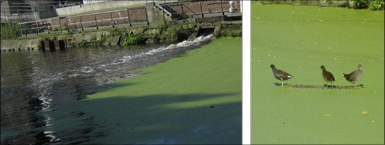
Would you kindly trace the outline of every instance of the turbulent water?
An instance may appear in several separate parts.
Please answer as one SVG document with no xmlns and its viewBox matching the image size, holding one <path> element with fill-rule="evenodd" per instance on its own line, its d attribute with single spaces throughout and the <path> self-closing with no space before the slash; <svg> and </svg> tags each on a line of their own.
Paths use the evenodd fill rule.
<svg viewBox="0 0 385 145">
<path fill-rule="evenodd" d="M 14 53 L 5 53 L 1 54 L 1 138 L 2 144 L 22 143 L 35 144 L 61 143 L 60 137 L 54 134 L 64 134 L 71 137 L 71 134 L 53 132 L 48 129 L 52 124 L 49 123 L 54 119 L 47 114 L 53 111 L 53 106 L 71 101 L 75 101 L 86 97 L 87 94 L 93 93 L 96 87 L 122 79 L 131 78 L 140 75 L 147 75 L 139 71 L 135 71 L 167 60 L 171 58 L 180 56 L 187 51 L 208 43 L 213 36 L 208 34 L 207 36 L 201 36 L 191 41 L 184 41 L 176 44 L 156 46 L 145 46 L 140 49 L 136 49 L 132 50 L 123 48 L 115 47 L 85 48 L 70 48 L 64 51 L 48 52 L 31 52 L 27 51 Z M 76 117 L 79 113 L 74 112 L 72 117 Z M 76 132 L 76 130 L 67 132 Z"/>
</svg>

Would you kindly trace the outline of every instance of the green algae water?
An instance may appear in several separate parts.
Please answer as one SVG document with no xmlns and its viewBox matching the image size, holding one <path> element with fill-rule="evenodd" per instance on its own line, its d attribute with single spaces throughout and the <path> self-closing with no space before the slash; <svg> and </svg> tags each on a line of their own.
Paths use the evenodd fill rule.
<svg viewBox="0 0 385 145">
<path fill-rule="evenodd" d="M 295 144 L 308 144 L 312 143 L 325 144 L 335 144 L 339 143 L 348 144 L 384 144 L 384 138 L 384 18 L 384 11 L 357 10 L 331 7 L 325 8 L 314 6 L 268 5 L 252 2 L 252 22 L 251 55 L 252 59 L 251 92 L 252 107 L 251 114 L 251 143 L 274 144 L 284 143 Z M 352 86 L 350 82 L 346 81 L 341 73 L 349 73 L 357 69 L 357 64 L 362 64 L 363 76 L 356 84 L 362 84 L 364 88 L 354 89 L 341 89 L 305 88 L 281 87 L 274 85 L 280 82 L 274 78 L 269 64 L 273 64 L 278 68 L 286 71 L 296 77 L 284 83 L 291 85 L 314 85 L 323 86 L 324 82 L 320 66 L 325 65 L 326 69 L 334 74 L 336 80 L 332 85 L 341 86 Z"/>
<path fill-rule="evenodd" d="M 169 144 L 192 143 L 241 143 L 242 126 L 241 95 L 242 84 L 241 61 L 241 38 L 225 38 L 215 39 L 210 43 L 199 48 L 189 51 L 182 56 L 167 61 L 141 70 L 146 75 L 138 76 L 132 79 L 122 80 L 98 88 L 95 93 L 82 100 L 59 105 L 55 109 L 49 116 L 60 119 L 53 120 L 51 128 L 57 132 L 56 136 L 61 137 L 61 143 L 76 143 L 80 141 L 71 138 L 67 129 L 79 128 L 78 131 L 87 134 L 81 139 L 81 143 L 136 144 Z M 76 118 L 65 117 L 71 114 L 80 116 Z"/>
</svg>

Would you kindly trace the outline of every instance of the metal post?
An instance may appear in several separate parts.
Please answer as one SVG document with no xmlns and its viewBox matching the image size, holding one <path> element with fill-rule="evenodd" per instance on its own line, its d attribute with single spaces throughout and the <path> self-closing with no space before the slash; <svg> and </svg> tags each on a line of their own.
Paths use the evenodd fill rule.
<svg viewBox="0 0 385 145">
<path fill-rule="evenodd" d="M 65 18 L 66 22 L 66 26 L 68 33 L 70 31 L 69 28 L 68 24 L 69 26 L 68 19 L 69 18 Z"/>
<path fill-rule="evenodd" d="M 204 15 L 203 14 L 201 1 L 199 1 L 200 6 L 201 16 L 203 19 Z"/>
<path fill-rule="evenodd" d="M 74 19 L 75 23 L 74 21 L 75 26 L 73 28 L 74 30 L 78 29 L 78 26 L 77 21 L 75 16 Z"/>
<path fill-rule="evenodd" d="M 112 16 L 112 12 L 110 12 L 110 17 L 112 25 L 113 29 L 114 27 L 114 22 Z"/>
<path fill-rule="evenodd" d="M 62 27 L 60 19 L 60 17 L 58 18 L 60 27 L 61 34 L 62 32 Z"/>
<path fill-rule="evenodd" d="M 45 24 L 47 27 L 48 34 L 50 34 L 50 30 L 49 26 L 50 26 L 48 22 L 48 20 L 46 24 Z"/>
<path fill-rule="evenodd" d="M 35 28 L 37 36 L 38 34 L 39 36 L 39 27 L 37 22 L 35 22 L 36 27 Z"/>
<path fill-rule="evenodd" d="M 127 15 L 130 28 L 132 25 L 131 26 L 130 16 L 129 9 L 127 9 Z"/>
<path fill-rule="evenodd" d="M 147 25 L 149 25 L 148 14 L 147 13 L 147 9 L 145 7 L 146 19 Z"/>
<path fill-rule="evenodd" d="M 96 14 L 94 14 L 94 18 L 96 26 L 97 30 L 98 28 L 98 26 L 96 18 Z"/>
<path fill-rule="evenodd" d="M 165 13 L 162 9 L 163 20 L 166 28 L 168 28 L 167 21 L 166 20 Z"/>
<path fill-rule="evenodd" d="M 21 26 L 22 25 L 18 23 L 18 24 L 20 31 L 22 37 L 23 35 L 23 31 L 22 33 L 23 30 Z"/>
<path fill-rule="evenodd" d="M 182 14 L 184 14 L 183 5 L 184 4 L 180 4 L 181 8 Z"/>
<path fill-rule="evenodd" d="M 83 32 L 84 30 L 82 23 L 82 16 L 80 16 L 80 22 L 82 30 Z"/>
<path fill-rule="evenodd" d="M 223 6 L 223 1 L 221 0 L 221 7 L 222 15 L 224 15 Z"/>
</svg>

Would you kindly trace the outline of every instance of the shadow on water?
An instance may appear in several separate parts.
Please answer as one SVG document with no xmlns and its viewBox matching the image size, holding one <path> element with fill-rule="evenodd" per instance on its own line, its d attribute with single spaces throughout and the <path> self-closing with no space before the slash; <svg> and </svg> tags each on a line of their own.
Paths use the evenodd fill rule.
<svg viewBox="0 0 385 145">
<path fill-rule="evenodd" d="M 326 89 L 324 88 L 333 89 L 350 89 L 364 88 L 364 85 L 363 84 L 357 85 L 356 84 L 356 88 L 353 86 L 345 86 L 329 85 L 327 86 L 326 84 L 320 85 L 314 85 L 298 84 L 288 84 L 284 83 L 284 87 L 296 88 L 300 88 L 317 89 Z M 274 83 L 274 85 L 279 86 L 281 86 L 281 83 Z"/>
<path fill-rule="evenodd" d="M 83 144 L 106 143 L 113 144 L 117 143 L 130 144 L 168 144 L 191 143 L 241 143 L 241 138 L 242 130 L 241 126 L 242 118 L 241 102 L 210 103 L 202 105 L 197 104 L 190 106 L 183 103 L 195 102 L 232 96 L 242 94 L 238 93 L 225 93 L 223 94 L 159 94 L 140 96 L 116 96 L 98 99 L 88 99 L 64 104 L 55 112 L 50 112 L 55 119 L 52 126 L 57 134 L 55 134 L 60 140 L 57 144 Z"/>
<path fill-rule="evenodd" d="M 111 89 L 116 89 L 120 87 L 125 87 L 138 84 L 139 83 L 114 83 L 110 84 L 106 84 L 102 86 L 95 88 L 93 92 L 89 94 L 92 94 L 96 92 L 100 93 L 106 91 L 110 90 Z"/>
<path fill-rule="evenodd" d="M 68 144 L 93 143 L 112 143 L 135 144 L 153 144 L 196 143 L 205 143 L 210 140 L 213 143 L 241 143 L 241 115 L 241 102 L 231 102 L 220 104 L 195 105 L 190 107 L 174 105 L 180 103 L 201 101 L 235 95 L 235 93 L 226 93 L 224 94 L 160 94 L 140 96 L 117 96 L 99 99 L 88 99 L 70 104 L 71 109 L 76 107 L 76 110 L 72 111 L 71 115 L 78 114 L 79 119 L 73 122 L 79 121 L 83 123 L 76 123 L 66 124 L 66 129 L 57 131 L 62 143 Z M 67 111 L 62 115 L 56 114 L 58 117 L 66 114 L 69 115 Z M 72 124 L 79 124 L 74 126 L 68 126 Z M 90 125 L 90 122 L 95 123 L 95 125 Z"/>
</svg>

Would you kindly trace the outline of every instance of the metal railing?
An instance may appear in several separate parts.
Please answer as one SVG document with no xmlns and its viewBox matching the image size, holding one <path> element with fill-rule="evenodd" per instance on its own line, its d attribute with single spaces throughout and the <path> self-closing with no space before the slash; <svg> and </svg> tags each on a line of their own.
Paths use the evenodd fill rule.
<svg viewBox="0 0 385 145">
<path fill-rule="evenodd" d="M 98 29 L 101 27 L 113 27 L 120 25 L 125 25 L 129 26 L 138 25 L 149 25 L 149 19 L 147 15 L 147 9 L 144 7 L 135 8 L 123 9 L 111 11 L 79 15 L 63 17 L 57 17 L 48 19 L 44 19 L 36 21 L 18 23 L 20 27 L 22 35 L 33 34 L 38 35 L 42 33 L 61 33 L 64 31 L 68 31 L 79 30 L 83 31 L 86 29 Z M 225 12 L 229 12 L 229 0 L 209 0 L 205 1 L 188 2 L 166 3 L 161 4 L 169 7 L 178 14 L 189 15 L 187 16 L 196 15 L 201 15 L 202 18 L 205 14 L 221 13 L 223 16 Z M 236 1 L 238 3 L 237 12 L 239 12 L 239 0 Z"/>
</svg>

